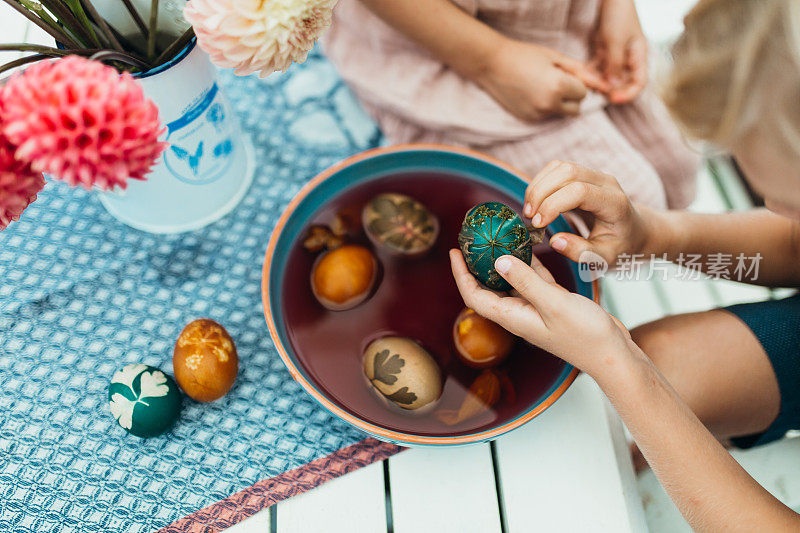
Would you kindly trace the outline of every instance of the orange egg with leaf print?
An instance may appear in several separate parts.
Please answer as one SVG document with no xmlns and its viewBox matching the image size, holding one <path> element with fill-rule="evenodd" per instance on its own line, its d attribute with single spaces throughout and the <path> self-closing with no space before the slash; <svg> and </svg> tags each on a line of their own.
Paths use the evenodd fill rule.
<svg viewBox="0 0 800 533">
<path fill-rule="evenodd" d="M 184 327 L 175 344 L 173 356 L 173 368 L 176 381 L 182 390 L 190 397 L 201 402 L 208 402 L 216 400 L 228 393 L 235 381 L 238 371 L 238 355 L 234 341 L 224 327 L 212 320 L 203 318 L 191 322 Z"/>
</svg>

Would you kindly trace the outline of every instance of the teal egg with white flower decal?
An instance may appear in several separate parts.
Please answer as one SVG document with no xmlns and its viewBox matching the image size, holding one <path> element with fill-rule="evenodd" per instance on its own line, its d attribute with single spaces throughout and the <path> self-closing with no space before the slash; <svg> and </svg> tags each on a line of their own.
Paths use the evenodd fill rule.
<svg viewBox="0 0 800 533">
<path fill-rule="evenodd" d="M 537 230 L 531 233 L 519 215 L 507 205 L 497 202 L 488 202 L 477 205 L 468 211 L 463 222 L 458 238 L 459 245 L 469 270 L 476 278 L 490 289 L 508 292 L 512 287 L 497 272 L 494 267 L 495 260 L 504 255 L 515 256 L 527 264 L 531 263 L 533 245 L 543 241 L 543 231 Z"/>
<path fill-rule="evenodd" d="M 109 406 L 113 417 L 122 428 L 133 435 L 146 438 L 160 435 L 169 429 L 177 419 L 181 409 L 182 397 L 175 381 L 160 369 L 142 364 L 129 364 L 114 374 L 108 389 Z"/>
</svg>

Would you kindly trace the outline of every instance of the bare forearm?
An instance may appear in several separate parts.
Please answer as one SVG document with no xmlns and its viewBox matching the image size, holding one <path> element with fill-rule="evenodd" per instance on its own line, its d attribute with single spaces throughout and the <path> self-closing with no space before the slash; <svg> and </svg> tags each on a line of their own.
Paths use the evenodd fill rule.
<svg viewBox="0 0 800 533">
<path fill-rule="evenodd" d="M 463 11 L 449 0 L 426 0 L 423 8 L 418 0 L 361 0 L 362 3 L 385 22 L 428 51 L 438 59 L 449 66 L 463 76 L 470 79 L 478 78 L 486 69 L 491 57 L 505 37 Z"/>
<path fill-rule="evenodd" d="M 701 423 L 645 356 L 635 347 L 636 354 L 630 358 L 628 363 L 616 363 L 622 371 L 610 372 L 596 379 L 618 411 L 662 485 L 695 531 L 773 531 L 796 530 L 800 527 L 800 516 L 781 503 L 750 477 Z"/>
<path fill-rule="evenodd" d="M 713 214 L 702 214 L 679 211 L 657 211 L 642 207 L 638 207 L 648 228 L 648 237 L 644 252 L 646 256 L 666 254 L 669 260 L 676 261 L 682 256 L 700 255 L 701 259 L 697 264 L 705 270 L 712 262 L 711 254 L 726 254 L 736 265 L 736 259 L 740 254 L 747 259 L 761 255 L 756 277 L 754 271 L 740 281 L 769 286 L 800 286 L 800 256 L 798 242 L 800 235 L 800 225 L 796 222 L 762 209 L 739 213 Z"/>
</svg>

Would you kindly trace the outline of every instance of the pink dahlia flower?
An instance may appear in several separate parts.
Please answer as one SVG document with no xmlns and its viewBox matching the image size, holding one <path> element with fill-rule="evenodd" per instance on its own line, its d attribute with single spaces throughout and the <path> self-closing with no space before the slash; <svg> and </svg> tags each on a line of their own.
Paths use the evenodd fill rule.
<svg viewBox="0 0 800 533">
<path fill-rule="evenodd" d="M 18 221 L 25 208 L 37 198 L 37 193 L 42 190 L 45 181 L 41 173 L 34 172 L 29 164 L 21 162 L 14 157 L 15 148 L 4 136 L 0 134 L 0 230 L 5 229 L 11 221 Z"/>
<path fill-rule="evenodd" d="M 2 120 L 2 131 L 17 148 L 15 157 L 29 163 L 34 171 L 47 173 L 74 186 L 97 187 L 106 190 L 118 186 L 125 189 L 128 179 L 143 180 L 167 145 L 157 139 L 162 132 L 156 105 L 146 98 L 140 85 L 127 73 L 120 74 L 114 69 L 101 63 L 76 56 L 69 56 L 62 59 L 39 62 L 10 78 L 5 86 L 0 89 L 0 116 Z"/>
<path fill-rule="evenodd" d="M 248 75 L 257 71 L 262 78 L 276 71 L 284 71 L 294 62 L 303 62 L 319 36 L 330 24 L 334 0 L 192 0 L 184 7 L 184 16 L 193 25 L 200 47 L 208 53 L 213 63 L 223 68 L 235 68 L 236 75 Z"/>
</svg>

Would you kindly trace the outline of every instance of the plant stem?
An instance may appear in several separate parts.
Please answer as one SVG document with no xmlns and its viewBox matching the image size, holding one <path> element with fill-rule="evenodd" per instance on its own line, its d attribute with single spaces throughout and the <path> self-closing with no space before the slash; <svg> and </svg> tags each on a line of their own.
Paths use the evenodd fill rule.
<svg viewBox="0 0 800 533">
<path fill-rule="evenodd" d="M 41 3 L 35 0 L 19 0 L 20 4 L 31 11 L 50 27 L 60 31 L 60 28 L 57 23 L 44 8 Z"/>
<path fill-rule="evenodd" d="M 44 55 L 61 56 L 71 55 L 73 51 L 60 49 L 52 47 L 22 43 L 4 43 L 0 45 L 0 51 L 11 51 L 34 52 Z"/>
<path fill-rule="evenodd" d="M 148 59 L 154 59 L 155 55 L 158 15 L 159 0 L 151 0 L 151 7 L 149 23 L 149 29 L 147 45 L 147 55 Z"/>
<path fill-rule="evenodd" d="M 91 0 L 81 0 L 85 8 L 89 13 L 89 14 L 100 29 L 102 33 L 114 49 L 121 51 L 125 50 L 124 49 L 111 30 L 109 25 L 105 19 L 99 15 L 92 3 Z"/>
<path fill-rule="evenodd" d="M 154 59 L 156 54 L 156 35 L 158 31 L 158 0 L 150 0 L 150 27 L 149 32 L 147 35 L 147 59 Z"/>
<path fill-rule="evenodd" d="M 42 20 L 15 0 L 2 0 L 54 38 L 56 41 L 61 43 L 66 46 L 74 48 L 81 48 L 80 44 L 66 34 L 55 28 L 49 26 Z"/>
<path fill-rule="evenodd" d="M 139 57 L 144 57 L 146 54 L 146 49 L 143 48 L 135 44 L 126 38 L 117 31 L 114 27 L 109 25 L 110 30 L 121 45 L 124 50 L 131 51 L 135 51 Z"/>
<path fill-rule="evenodd" d="M 74 36 L 84 46 L 77 46 L 77 48 L 82 47 L 88 47 L 92 39 L 87 30 L 65 5 L 61 0 L 41 0 L 41 2 L 49 11 L 55 15 L 61 25 Z"/>
<path fill-rule="evenodd" d="M 69 56 L 69 55 L 92 56 L 101 53 L 106 53 L 113 52 L 120 56 L 124 56 L 130 59 L 128 62 L 132 64 L 142 65 L 150 69 L 150 65 L 143 58 L 135 54 L 122 51 L 112 50 L 100 48 L 71 50 L 24 43 L 5 43 L 0 45 L 0 51 L 10 51 L 35 52 L 44 55 L 49 55 L 57 57 Z"/>
<path fill-rule="evenodd" d="M 195 36 L 192 26 L 177 39 L 170 44 L 158 57 L 153 63 L 154 67 L 161 65 L 164 62 L 170 59 L 177 53 L 183 49 Z"/>
<path fill-rule="evenodd" d="M 143 62 L 128 54 L 113 50 L 102 50 L 90 56 L 89 59 L 101 61 L 106 60 L 114 60 L 123 62 L 132 65 L 143 71 L 147 71 L 150 67 L 147 63 Z"/>
<path fill-rule="evenodd" d="M 98 48 L 102 45 L 82 6 L 80 0 L 64 0 L 72 13 L 75 16 L 87 33 L 89 37 Z"/>
<path fill-rule="evenodd" d="M 141 32 L 143 37 L 146 37 L 148 33 L 148 29 L 143 20 L 136 9 L 131 2 L 131 0 L 122 0 L 123 3 Z"/>
<path fill-rule="evenodd" d="M 34 55 L 28 56 L 12 61 L 0 66 L 0 74 L 7 71 L 22 65 L 33 62 L 48 58 L 51 56 L 40 54 L 36 54 Z"/>
</svg>

